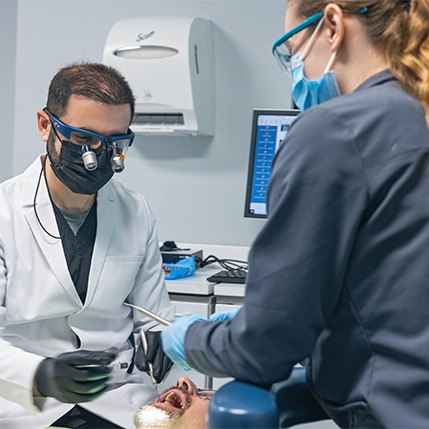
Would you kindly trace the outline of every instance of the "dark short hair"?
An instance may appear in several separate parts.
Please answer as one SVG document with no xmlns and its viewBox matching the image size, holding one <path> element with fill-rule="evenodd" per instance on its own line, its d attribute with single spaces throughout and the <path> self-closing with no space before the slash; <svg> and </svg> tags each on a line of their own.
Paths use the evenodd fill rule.
<svg viewBox="0 0 429 429">
<path fill-rule="evenodd" d="M 60 69 L 51 81 L 49 88 L 46 106 L 53 115 L 59 117 L 65 113 L 71 95 L 79 95 L 100 102 L 113 105 L 129 104 L 131 109 L 131 118 L 134 113 L 135 99 L 131 89 L 128 83 L 122 74 L 112 67 L 97 63 L 74 63 Z"/>
</svg>

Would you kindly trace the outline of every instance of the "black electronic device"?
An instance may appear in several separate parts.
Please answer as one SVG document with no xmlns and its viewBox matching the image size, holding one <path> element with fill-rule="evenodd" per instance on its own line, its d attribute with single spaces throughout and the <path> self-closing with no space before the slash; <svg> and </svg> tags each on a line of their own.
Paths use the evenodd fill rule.
<svg viewBox="0 0 429 429">
<path fill-rule="evenodd" d="M 188 257 L 195 256 L 196 267 L 199 268 L 201 267 L 201 263 L 203 259 L 203 250 L 185 249 L 178 250 L 170 251 L 161 250 L 162 262 L 165 263 L 176 263 L 185 258 L 190 258 Z"/>
<path fill-rule="evenodd" d="M 215 283 L 233 283 L 244 284 L 245 282 L 247 271 L 243 269 L 232 269 L 230 270 L 223 270 L 216 273 L 208 277 L 207 281 Z"/>
<path fill-rule="evenodd" d="M 288 132 L 290 126 L 300 112 L 298 109 L 280 110 L 269 110 L 255 109 L 253 112 L 252 129 L 247 184 L 245 209 L 244 216 L 251 218 L 267 218 L 267 204 L 266 199 L 269 181 L 270 182 L 272 162 L 276 152 L 282 144 Z"/>
</svg>

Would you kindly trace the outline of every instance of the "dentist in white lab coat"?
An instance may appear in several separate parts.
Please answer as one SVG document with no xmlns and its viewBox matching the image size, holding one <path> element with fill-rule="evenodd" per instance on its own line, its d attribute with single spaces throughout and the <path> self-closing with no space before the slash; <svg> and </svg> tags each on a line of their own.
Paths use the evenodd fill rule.
<svg viewBox="0 0 429 429">
<path fill-rule="evenodd" d="M 155 220 L 143 196 L 130 191 L 111 178 L 113 174 L 112 165 L 120 171 L 128 145 L 132 144 L 133 134 L 128 128 L 134 107 L 132 92 L 123 77 L 114 70 L 100 64 L 77 64 L 61 69 L 51 82 L 46 109 L 38 111 L 38 126 L 42 138 L 47 144 L 47 154 L 41 155 L 24 173 L 0 184 L 0 428 L 39 428 L 51 425 L 75 427 L 131 428 L 133 415 L 139 406 L 153 399 L 156 394 L 147 375 L 136 368 L 133 358 L 135 353 L 133 333 L 153 328 L 155 324 L 122 304 L 126 302 L 144 306 L 168 319 L 172 319 L 174 312 L 167 294 L 162 271 Z M 86 151 L 99 166 L 89 171 L 81 157 Z M 87 420 L 87 426 L 75 426 L 73 422 Z"/>
</svg>

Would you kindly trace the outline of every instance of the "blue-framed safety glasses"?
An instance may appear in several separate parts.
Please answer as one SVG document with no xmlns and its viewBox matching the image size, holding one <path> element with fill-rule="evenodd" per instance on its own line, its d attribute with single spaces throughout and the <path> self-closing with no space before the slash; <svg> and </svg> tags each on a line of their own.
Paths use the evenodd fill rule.
<svg viewBox="0 0 429 429">
<path fill-rule="evenodd" d="M 285 42 L 298 33 L 309 27 L 319 20 L 324 16 L 323 12 L 318 12 L 308 18 L 298 25 L 287 32 L 276 41 L 273 46 L 272 51 L 273 54 L 280 66 L 285 72 L 290 73 L 291 67 L 291 62 L 292 54 L 289 48 Z"/>
<path fill-rule="evenodd" d="M 133 142 L 135 135 L 133 131 L 129 129 L 126 135 L 106 136 L 84 129 L 76 128 L 66 124 L 49 112 L 47 108 L 42 109 L 49 115 L 52 124 L 55 130 L 59 132 L 67 139 L 71 142 L 83 146 L 87 146 L 91 148 L 96 148 L 100 146 L 100 143 L 110 149 L 115 149 L 115 151 L 124 155 Z"/>
</svg>

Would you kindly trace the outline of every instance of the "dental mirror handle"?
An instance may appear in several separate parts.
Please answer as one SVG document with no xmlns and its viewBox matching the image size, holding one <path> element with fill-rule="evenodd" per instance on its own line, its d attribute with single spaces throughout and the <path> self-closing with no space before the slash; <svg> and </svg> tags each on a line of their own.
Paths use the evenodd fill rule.
<svg viewBox="0 0 429 429">
<path fill-rule="evenodd" d="M 157 389 L 157 382 L 154 376 L 154 372 L 152 362 L 148 362 L 148 367 L 149 369 L 148 373 L 149 375 L 154 388 Z M 146 355 L 147 355 L 148 347 L 146 336 L 143 330 L 141 328 L 140 332 L 140 336 L 142 343 L 143 349 Z"/>
<path fill-rule="evenodd" d="M 136 309 L 150 318 L 165 326 L 167 326 L 171 325 L 171 322 L 156 314 L 142 307 L 133 304 L 125 303 L 123 304 L 125 305 Z"/>
</svg>

